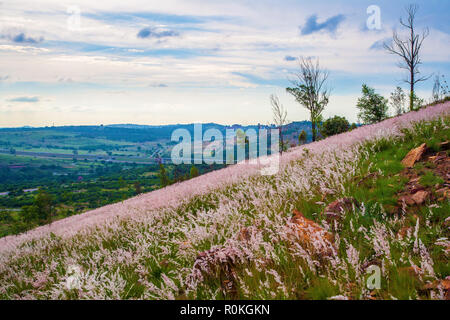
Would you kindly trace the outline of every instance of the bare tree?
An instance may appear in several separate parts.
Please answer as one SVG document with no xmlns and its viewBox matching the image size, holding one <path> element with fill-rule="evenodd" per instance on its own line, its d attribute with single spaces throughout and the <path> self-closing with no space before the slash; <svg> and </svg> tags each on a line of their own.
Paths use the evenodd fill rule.
<svg viewBox="0 0 450 320">
<path fill-rule="evenodd" d="M 309 110 L 312 126 L 312 140 L 316 142 L 317 134 L 316 126 L 318 122 L 320 122 L 322 112 L 329 101 L 330 91 L 326 84 L 329 76 L 329 72 L 321 68 L 318 60 L 314 63 L 311 58 L 300 58 L 299 63 L 300 71 L 295 75 L 297 79 L 290 81 L 295 86 L 292 88 L 286 88 L 287 92 L 293 95 L 299 103 Z"/>
<path fill-rule="evenodd" d="M 444 75 L 441 76 L 439 73 L 435 76 L 434 83 L 432 93 L 432 98 L 433 102 L 437 102 L 443 99 L 448 95 L 449 91 L 449 89 Z M 442 76 L 442 81 L 441 79 Z"/>
<path fill-rule="evenodd" d="M 287 111 L 284 107 L 280 102 L 278 96 L 272 94 L 270 97 L 270 101 L 272 106 L 273 118 L 274 123 L 278 127 L 279 131 L 280 140 L 281 148 L 281 154 L 282 154 L 284 147 L 283 134 L 282 129 L 283 131 L 283 127 L 287 122 Z"/>
<path fill-rule="evenodd" d="M 415 19 L 418 9 L 418 5 L 409 5 L 406 9 L 408 17 L 406 23 L 401 17 L 400 24 L 408 30 L 409 34 L 407 38 L 402 39 L 395 30 L 393 33 L 393 41 L 389 44 L 384 42 L 384 48 L 390 53 L 399 56 L 401 60 L 399 67 L 408 71 L 409 75 L 404 81 L 410 85 L 410 111 L 414 110 L 414 99 L 415 95 L 414 90 L 415 84 L 429 79 L 430 77 L 420 76 L 419 65 L 422 64 L 420 53 L 423 42 L 429 34 L 429 29 L 427 28 L 420 34 L 416 33 Z"/>
</svg>

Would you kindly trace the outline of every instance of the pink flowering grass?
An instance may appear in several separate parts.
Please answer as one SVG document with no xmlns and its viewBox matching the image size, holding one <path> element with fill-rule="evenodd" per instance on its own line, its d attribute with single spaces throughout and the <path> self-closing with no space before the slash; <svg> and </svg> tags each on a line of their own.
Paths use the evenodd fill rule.
<svg viewBox="0 0 450 320">
<path fill-rule="evenodd" d="M 403 129 L 412 129 L 417 121 L 427 122 L 447 118 L 450 112 L 450 103 L 447 102 L 355 130 L 291 150 L 280 157 L 280 171 L 272 176 L 261 176 L 259 166 L 248 164 L 239 164 L 115 204 L 64 219 L 17 236 L 8 236 L 0 239 L 0 297 L 7 299 L 129 299 L 172 299 L 186 297 L 204 299 L 224 298 L 228 293 L 220 277 L 205 277 L 204 271 L 210 267 L 196 260 L 199 252 L 211 250 L 210 262 L 218 264 L 229 259 L 229 252 L 240 267 L 234 269 L 233 286 L 238 288 L 237 297 L 248 299 L 344 298 L 349 296 L 364 299 L 372 294 L 365 286 L 367 265 L 375 263 L 380 266 L 382 276 L 386 279 L 404 265 L 420 267 L 422 281 L 435 281 L 441 274 L 441 263 L 435 261 L 429 246 L 421 240 L 428 231 L 436 235 L 436 243 L 446 243 L 447 237 L 438 227 L 424 220 L 410 236 L 400 240 L 394 232 L 407 218 L 390 218 L 377 206 L 365 207 L 364 202 L 340 226 L 326 223 L 318 210 L 324 206 L 322 194 L 336 198 L 349 195 L 351 178 L 361 173 L 361 161 L 370 157 L 366 142 L 384 139 L 398 140 L 403 134 Z M 335 235 L 334 246 L 337 250 L 328 256 L 321 256 L 313 249 L 294 243 L 286 227 L 293 210 L 301 208 L 307 211 L 310 218 Z M 243 227 L 251 228 L 251 238 L 243 242 L 239 235 Z M 446 208 L 430 208 L 429 222 Z M 387 290 L 390 296 L 403 298 L 404 291 Z M 417 292 L 411 289 L 406 293 L 417 298 Z M 437 291 L 432 294 L 437 298 L 443 296 Z M 78 270 L 76 275 L 71 274 L 70 270 Z M 67 285 L 75 282 L 75 288 Z M 401 287 L 401 282 L 392 288 Z"/>
</svg>

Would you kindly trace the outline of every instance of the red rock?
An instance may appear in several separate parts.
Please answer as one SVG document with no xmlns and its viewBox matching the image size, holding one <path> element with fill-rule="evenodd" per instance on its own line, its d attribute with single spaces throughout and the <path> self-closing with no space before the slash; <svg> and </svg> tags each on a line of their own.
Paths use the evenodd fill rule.
<svg viewBox="0 0 450 320">
<path fill-rule="evenodd" d="M 407 226 L 403 227 L 399 230 L 398 235 L 400 238 L 404 238 L 407 234 L 409 230 L 410 234 L 413 234 L 413 228 L 411 227 L 405 227 Z"/>
<path fill-rule="evenodd" d="M 410 193 L 413 194 L 417 193 L 417 192 L 425 189 L 425 187 L 420 185 L 413 185 L 410 190 Z"/>
<path fill-rule="evenodd" d="M 240 251 L 232 247 L 221 247 L 199 253 L 194 263 L 193 269 L 197 271 L 204 275 L 213 276 L 219 274 L 224 277 L 230 281 L 234 279 L 234 269 L 236 264 L 241 263 L 248 261 L 246 256 L 245 258 Z"/>
<path fill-rule="evenodd" d="M 412 198 L 416 204 L 420 205 L 423 204 L 428 197 L 429 196 L 429 192 L 425 191 L 422 190 L 415 193 L 412 197 Z"/>
<path fill-rule="evenodd" d="M 243 241 L 249 241 L 251 238 L 251 230 L 248 229 L 250 228 L 245 228 L 245 227 L 241 229 L 238 236 L 238 240 Z"/>
<path fill-rule="evenodd" d="M 450 192 L 449 188 L 443 188 L 438 190 L 437 189 L 436 193 L 444 198 L 447 197 L 445 198 L 450 198 Z"/>
<path fill-rule="evenodd" d="M 450 290 L 450 279 L 446 279 L 442 280 L 437 280 L 431 283 L 424 285 L 424 289 L 429 290 L 433 289 L 437 289 L 440 285 L 445 290 Z"/>
<path fill-rule="evenodd" d="M 344 198 L 336 200 L 335 201 L 327 205 L 328 206 L 324 209 L 324 213 L 328 222 L 332 221 L 333 220 L 340 220 L 346 212 L 352 211 L 353 209 L 353 205 L 355 205 L 355 207 L 359 206 L 358 202 L 353 198 Z"/>
<path fill-rule="evenodd" d="M 294 231 L 296 238 L 301 244 L 310 249 L 316 253 L 323 254 L 330 254 L 332 251 L 333 243 L 333 235 L 324 229 L 315 222 L 311 220 L 306 218 L 300 211 L 294 210 L 294 215 L 291 220 L 292 223 L 294 223 Z"/>
<path fill-rule="evenodd" d="M 412 168 L 417 161 L 419 161 L 426 149 L 427 148 L 425 143 L 420 146 L 416 148 L 411 150 L 402 161 L 402 163 L 405 167 L 410 168 Z"/>
<path fill-rule="evenodd" d="M 403 195 L 405 196 L 401 196 L 398 201 L 399 201 L 400 204 L 403 204 L 403 202 L 410 206 L 414 205 L 415 203 L 415 202 L 412 198 L 412 197 L 408 195 Z"/>
<path fill-rule="evenodd" d="M 442 280 L 437 280 L 431 283 L 424 285 L 423 290 L 435 290 L 439 288 L 443 288 L 441 289 L 444 290 L 445 296 L 445 300 L 450 300 L 450 277 L 448 277 Z"/>
</svg>

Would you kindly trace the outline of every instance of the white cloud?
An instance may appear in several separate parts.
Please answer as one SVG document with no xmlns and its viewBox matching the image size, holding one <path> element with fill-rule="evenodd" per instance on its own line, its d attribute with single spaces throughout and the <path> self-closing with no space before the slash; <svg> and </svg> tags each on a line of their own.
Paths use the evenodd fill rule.
<svg viewBox="0 0 450 320">
<path fill-rule="evenodd" d="M 15 81 L 44 83 L 50 87 L 43 93 L 53 95 L 51 85 L 61 85 L 63 94 L 49 104 L 70 108 L 67 97 L 77 105 L 93 108 L 86 120 L 92 121 L 111 105 L 117 107 L 106 114 L 111 120 L 127 110 L 151 110 L 140 106 L 141 99 L 157 102 L 175 112 L 167 114 L 155 112 L 151 119 L 136 117 L 154 123 L 198 117 L 182 111 L 195 110 L 207 121 L 223 120 L 229 122 L 245 122 L 247 113 L 253 122 L 255 112 L 261 113 L 261 122 L 270 120 L 270 109 L 267 105 L 267 97 L 275 90 L 285 91 L 276 86 L 288 77 L 297 62 L 284 60 L 286 56 L 319 56 L 322 64 L 334 74 L 344 74 L 353 81 L 364 82 L 365 78 L 386 75 L 392 76 L 378 85 L 377 90 L 388 91 L 402 75 L 395 66 L 396 58 L 381 51 L 369 50 L 374 42 L 390 37 L 394 22 L 384 21 L 384 29 L 376 32 L 363 31 L 361 25 L 366 19 L 365 7 L 338 4 L 334 2 L 322 3 L 301 2 L 288 0 L 280 4 L 276 1 L 262 0 L 257 4 L 238 1 L 208 1 L 193 0 L 139 1 L 135 0 L 99 2 L 88 0 L 71 1 L 71 5 L 79 6 L 81 13 L 81 31 L 72 31 L 67 28 L 67 5 L 57 0 L 21 0 L 2 4 L 1 32 L 17 31 L 46 39 L 40 44 L 15 45 L 7 38 L 0 38 L 0 69 L 10 83 Z M 94 19 L 93 15 L 126 13 L 151 12 L 184 16 L 211 17 L 198 24 L 184 22 L 180 24 L 145 20 Z M 449 61 L 449 35 L 433 28 L 424 48 L 423 57 L 425 62 L 444 63 Z M 346 15 L 336 34 L 316 33 L 301 37 L 298 27 L 312 14 L 318 14 L 319 22 L 337 14 Z M 327 112 L 345 115 L 351 118 L 355 113 L 354 107 L 359 91 L 353 94 L 334 92 Z M 180 36 L 161 39 L 139 39 L 136 34 L 144 27 L 157 27 L 178 32 Z M 305 112 L 299 111 L 293 107 L 293 120 L 308 117 Z M 215 108 L 196 109 L 199 104 L 215 102 Z M 230 105 L 239 105 L 234 113 L 220 110 Z M 134 91 L 147 90 L 152 93 L 140 95 Z M 73 90 L 81 83 L 86 84 L 87 88 Z M 105 91 L 128 93 L 104 95 Z M 210 92 L 217 92 L 217 98 L 210 96 Z M 57 119 L 56 110 L 51 114 Z"/>
</svg>

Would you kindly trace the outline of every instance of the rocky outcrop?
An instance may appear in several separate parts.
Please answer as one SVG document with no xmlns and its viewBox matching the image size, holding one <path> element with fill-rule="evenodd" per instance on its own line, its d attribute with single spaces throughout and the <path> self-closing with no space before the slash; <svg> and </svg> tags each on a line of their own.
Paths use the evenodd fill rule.
<svg viewBox="0 0 450 320">
<path fill-rule="evenodd" d="M 329 255 L 336 251 L 335 250 L 333 243 L 334 236 L 323 228 L 315 222 L 311 220 L 306 218 L 300 211 L 294 210 L 294 215 L 291 219 L 292 232 L 293 236 L 293 241 L 297 241 L 304 247 L 308 249 L 312 252 L 316 254 L 323 255 Z"/>
<path fill-rule="evenodd" d="M 326 217 L 327 222 L 331 222 L 335 220 L 341 221 L 343 217 L 344 217 L 346 212 L 352 212 L 354 207 L 358 207 L 360 205 L 359 204 L 356 199 L 347 197 L 336 200 L 329 204 L 327 206 L 324 210 L 324 214 Z"/>
<path fill-rule="evenodd" d="M 417 161 L 419 161 L 426 150 L 427 147 L 425 143 L 420 146 L 416 148 L 411 150 L 402 161 L 402 163 L 405 167 L 410 168 L 412 168 Z"/>
</svg>

